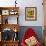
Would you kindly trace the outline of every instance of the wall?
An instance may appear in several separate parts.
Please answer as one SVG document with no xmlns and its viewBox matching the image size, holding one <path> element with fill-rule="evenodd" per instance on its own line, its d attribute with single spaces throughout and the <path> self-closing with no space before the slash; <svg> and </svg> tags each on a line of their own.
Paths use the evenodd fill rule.
<svg viewBox="0 0 46 46">
<path fill-rule="evenodd" d="M 20 0 L 22 1 L 18 0 L 17 1 L 18 4 L 16 5 L 19 6 L 20 10 L 19 8 L 19 16 L 20 14 L 19 18 L 19 22 L 20 26 L 43 26 L 44 22 L 43 24 L 43 16 L 44 18 L 43 13 L 43 9 L 42 2 L 44 1 L 40 0 L 32 0 L 34 1 L 30 0 Z M 25 7 L 37 7 L 37 21 L 25 21 Z M 0 6 L 2 7 L 6 6 L 5 7 L 15 6 L 15 5 L 14 1 L 16 0 L 8 0 L 10 1 L 6 0 L 0 0 Z M 11 18 L 13 17 L 8 17 Z M 10 19 L 9 18 L 9 20 L 10 20 Z"/>
<path fill-rule="evenodd" d="M 19 1 L 21 5 L 20 11 L 21 9 L 20 13 L 20 17 L 19 20 L 21 21 L 18 22 L 20 22 L 23 27 L 23 25 L 26 26 L 42 26 L 43 24 L 43 11 L 42 0 L 32 0 L 34 1 L 30 0 L 25 1 L 27 0 L 23 1 L 24 2 Z M 37 21 L 25 21 L 25 7 L 37 7 Z M 21 20 L 20 19 L 21 18 Z"/>
<path fill-rule="evenodd" d="M 32 28 L 37 35 L 38 38 L 41 43 L 43 43 L 43 34 L 42 27 L 40 26 L 21 26 L 20 29 L 19 35 L 20 43 L 24 35 L 28 28 Z"/>
</svg>

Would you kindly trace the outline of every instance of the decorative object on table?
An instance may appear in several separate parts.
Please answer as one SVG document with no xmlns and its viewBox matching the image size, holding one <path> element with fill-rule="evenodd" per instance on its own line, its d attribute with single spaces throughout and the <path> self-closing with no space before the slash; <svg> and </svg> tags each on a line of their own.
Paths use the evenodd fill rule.
<svg viewBox="0 0 46 46">
<path fill-rule="evenodd" d="M 21 46 L 41 46 L 41 45 L 37 37 L 37 35 L 32 28 L 28 28 L 24 35 L 22 39 Z"/>
<path fill-rule="evenodd" d="M 18 37 L 18 32 L 14 32 L 13 40 L 16 41 L 14 40 L 19 40 Z"/>
<path fill-rule="evenodd" d="M 8 19 L 9 18 L 5 19 L 5 24 L 8 24 Z"/>
<path fill-rule="evenodd" d="M 18 40 L 18 33 L 16 28 L 14 27 L 15 28 L 14 31 L 14 38 L 13 36 L 14 41 L 17 40 Z"/>
<path fill-rule="evenodd" d="M 11 9 L 13 10 L 10 10 L 9 14 L 12 15 L 17 15 L 18 13 L 18 11 Z"/>
<path fill-rule="evenodd" d="M 15 0 L 15 8 L 17 3 L 16 1 L 18 0 Z"/>
<path fill-rule="evenodd" d="M 13 36 L 12 31 L 10 28 L 5 28 L 2 33 L 2 40 L 7 41 L 12 40 L 12 34 Z"/>
<path fill-rule="evenodd" d="M 32 21 L 36 21 L 37 19 L 37 8 L 35 7 L 26 7 L 25 10 L 25 20 Z"/>
</svg>

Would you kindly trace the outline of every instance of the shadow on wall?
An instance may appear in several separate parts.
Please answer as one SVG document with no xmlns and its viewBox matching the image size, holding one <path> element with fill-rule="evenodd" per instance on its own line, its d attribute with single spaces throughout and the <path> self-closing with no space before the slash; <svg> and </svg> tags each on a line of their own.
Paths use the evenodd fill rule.
<svg viewBox="0 0 46 46">
<path fill-rule="evenodd" d="M 20 29 L 19 35 L 20 43 L 22 39 L 26 30 L 29 28 L 35 29 L 34 30 L 36 33 L 40 42 L 43 43 L 43 31 L 41 26 L 21 26 Z"/>
</svg>

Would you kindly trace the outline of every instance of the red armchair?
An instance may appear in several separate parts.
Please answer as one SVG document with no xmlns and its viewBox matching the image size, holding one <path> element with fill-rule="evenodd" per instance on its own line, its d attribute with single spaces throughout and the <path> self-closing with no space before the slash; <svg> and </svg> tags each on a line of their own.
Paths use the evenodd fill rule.
<svg viewBox="0 0 46 46">
<path fill-rule="evenodd" d="M 26 32 L 25 33 L 24 37 L 22 39 L 21 46 L 41 46 L 40 42 L 38 41 L 37 36 L 33 29 L 32 28 L 28 28 Z"/>
</svg>

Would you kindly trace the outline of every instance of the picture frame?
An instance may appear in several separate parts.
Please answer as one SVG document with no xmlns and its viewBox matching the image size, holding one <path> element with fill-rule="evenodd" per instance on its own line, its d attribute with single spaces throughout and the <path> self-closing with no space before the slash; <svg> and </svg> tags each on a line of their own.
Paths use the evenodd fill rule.
<svg viewBox="0 0 46 46">
<path fill-rule="evenodd" d="M 37 8 L 35 7 L 26 7 L 25 10 L 25 20 L 30 21 L 36 21 L 37 19 Z"/>
<path fill-rule="evenodd" d="M 9 10 L 2 10 L 2 15 L 9 15 Z"/>
</svg>

